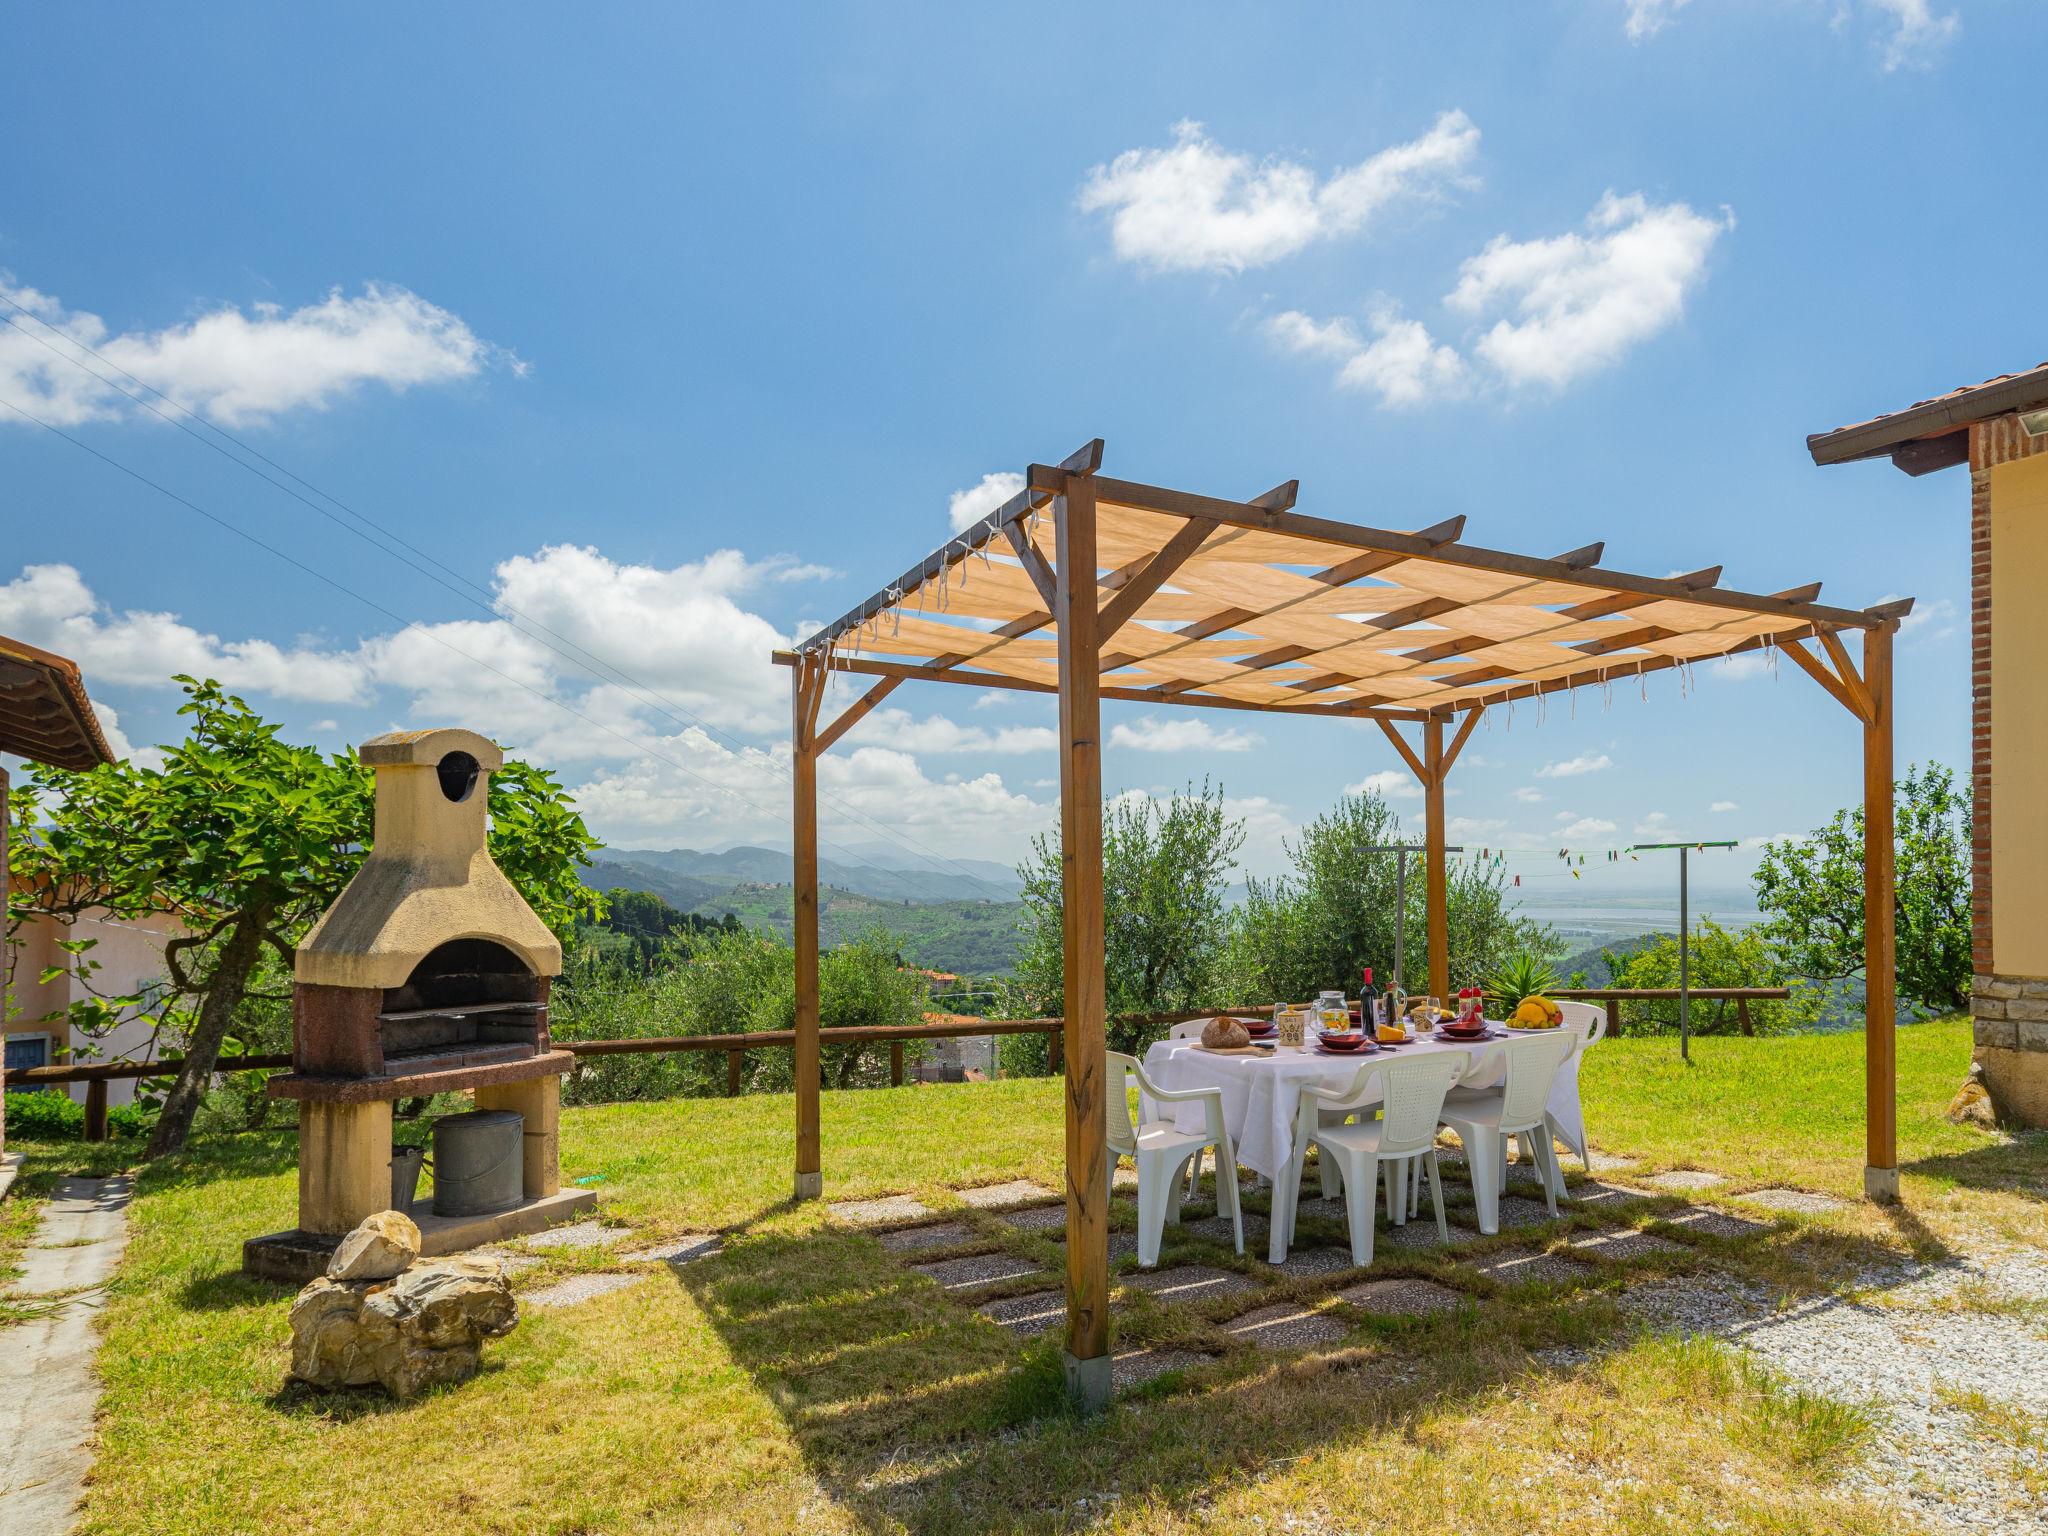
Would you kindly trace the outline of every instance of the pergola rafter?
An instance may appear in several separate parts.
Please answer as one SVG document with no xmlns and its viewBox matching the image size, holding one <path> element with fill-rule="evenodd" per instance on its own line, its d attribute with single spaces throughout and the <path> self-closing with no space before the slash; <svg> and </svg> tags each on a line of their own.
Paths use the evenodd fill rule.
<svg viewBox="0 0 2048 1536">
<path fill-rule="evenodd" d="M 1488 708 L 1769 648 L 1786 654 L 1862 724 L 1865 768 L 1868 1118 L 1866 1185 L 1874 1197 L 1896 1195 L 1893 1039 L 1891 640 L 1910 599 L 1861 610 L 1820 604 L 1818 583 L 1761 595 L 1721 587 L 1721 566 L 1664 578 L 1606 569 L 1602 542 L 1547 559 L 1465 544 L 1462 515 L 1416 532 L 1358 526 L 1296 512 L 1297 481 L 1242 503 L 1102 476 L 1100 439 L 1055 466 L 1030 465 L 1023 487 L 1000 508 L 776 661 L 794 669 L 798 1196 L 819 1194 L 816 761 L 905 680 L 1051 694 L 1058 698 L 1063 866 L 1070 1383 L 1088 1403 L 1107 1397 L 1107 1161 L 1104 1132 L 1100 701 L 1373 720 L 1423 787 L 1430 990 L 1449 992 L 1445 806 L 1447 775 Z M 827 724 L 818 723 L 833 672 L 877 680 Z M 1860 636 L 1860 666 L 1842 637 Z"/>
</svg>

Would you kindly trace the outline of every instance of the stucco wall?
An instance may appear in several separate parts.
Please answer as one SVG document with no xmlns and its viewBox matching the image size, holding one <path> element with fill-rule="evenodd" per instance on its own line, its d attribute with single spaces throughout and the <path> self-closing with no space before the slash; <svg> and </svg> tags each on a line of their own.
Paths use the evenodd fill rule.
<svg viewBox="0 0 2048 1536">
<path fill-rule="evenodd" d="M 24 941 L 14 960 L 8 1000 L 20 1011 L 6 1023 L 8 1034 L 51 1034 L 53 1049 L 83 1047 L 85 1039 L 70 1034 L 63 1022 L 37 1023 L 45 1013 L 62 1010 L 74 999 L 87 995 L 78 982 L 63 976 L 44 984 L 39 978 L 44 969 L 70 961 L 58 943 L 68 939 L 92 939 L 98 941 L 88 955 L 101 966 L 92 983 L 102 995 L 134 992 L 166 976 L 161 945 L 178 929 L 174 919 L 165 916 L 138 922 L 88 913 L 69 926 L 46 918 L 25 924 L 18 936 Z M 108 1058 L 138 1053 L 150 1038 L 147 1026 L 139 1022 L 124 1022 L 98 1041 L 98 1055 Z M 107 1085 L 110 1106 L 132 1102 L 136 1089 L 135 1080 L 114 1080 Z M 83 1100 L 84 1088 L 75 1084 L 68 1090 L 73 1098 Z"/>
<path fill-rule="evenodd" d="M 1990 913 L 1996 971 L 2000 976 L 2048 977 L 2048 709 L 2038 704 L 2048 687 L 2048 455 L 1999 464 L 1991 470 L 1991 608 L 1997 620 L 1990 636 L 1992 688 L 1996 704 L 1991 716 L 1991 775 L 1997 830 L 1991 845 L 1992 884 L 1998 895 Z"/>
</svg>

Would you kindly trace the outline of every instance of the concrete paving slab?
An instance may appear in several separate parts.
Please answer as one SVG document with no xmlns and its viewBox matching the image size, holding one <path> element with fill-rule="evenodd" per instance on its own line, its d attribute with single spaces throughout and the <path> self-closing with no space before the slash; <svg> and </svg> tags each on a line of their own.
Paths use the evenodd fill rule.
<svg viewBox="0 0 2048 1536">
<path fill-rule="evenodd" d="M 1507 1248 L 1471 1261 L 1470 1268 L 1505 1285 L 1515 1285 L 1530 1281 L 1553 1283 L 1567 1283 L 1588 1277 L 1589 1271 L 1586 1266 L 1558 1255 L 1518 1248 Z"/>
<path fill-rule="evenodd" d="M 916 1272 L 933 1280 L 948 1291 L 970 1290 L 1029 1277 L 1040 1277 L 1045 1273 L 1036 1263 L 1010 1255 L 998 1253 L 961 1258 L 911 1266 Z"/>
<path fill-rule="evenodd" d="M 1172 1370 L 1192 1368 L 1207 1363 L 1211 1357 L 1194 1351 L 1158 1349 L 1137 1349 L 1115 1355 L 1112 1360 L 1112 1386 L 1115 1391 L 1130 1391 Z"/>
<path fill-rule="evenodd" d="M 599 1272 L 573 1276 L 555 1284 L 521 1295 L 518 1299 L 523 1306 L 542 1309 L 564 1307 L 623 1290 L 643 1283 L 648 1276 L 639 1273 L 629 1274 Z"/>
<path fill-rule="evenodd" d="M 1462 1293 L 1429 1280 L 1417 1278 L 1391 1278 L 1362 1283 L 1338 1292 L 1338 1299 L 1375 1314 L 1407 1316 L 1426 1315 L 1454 1310 L 1467 1299 Z"/>
<path fill-rule="evenodd" d="M 1349 1335 L 1349 1325 L 1332 1315 L 1312 1312 L 1291 1303 L 1281 1303 L 1247 1313 L 1226 1323 L 1225 1330 L 1233 1336 L 1262 1349 L 1281 1351 L 1333 1346 L 1342 1343 Z"/>
<path fill-rule="evenodd" d="M 920 1252 L 969 1242 L 978 1237 L 977 1230 L 964 1222 L 947 1222 L 885 1232 L 877 1235 L 877 1240 L 884 1250 L 893 1253 Z"/>
<path fill-rule="evenodd" d="M 525 1248 L 539 1250 L 582 1250 L 609 1246 L 632 1234 L 626 1229 L 606 1226 L 596 1221 L 587 1220 L 555 1227 L 532 1235 L 525 1240 Z"/>
<path fill-rule="evenodd" d="M 1037 1232 L 1064 1232 L 1067 1219 L 1066 1206 L 1062 1203 L 1000 1212 L 998 1219 L 1014 1230 Z"/>
<path fill-rule="evenodd" d="M 1659 1254 L 1689 1252 L 1685 1245 L 1654 1234 L 1636 1231 L 1624 1231 L 1600 1234 L 1574 1241 L 1570 1246 L 1577 1251 L 1597 1254 L 1604 1258 L 1623 1261 Z"/>
<path fill-rule="evenodd" d="M 1066 1316 L 1065 1292 L 1048 1290 L 980 1304 L 976 1311 L 1022 1337 L 1034 1336 L 1064 1324 Z"/>
<path fill-rule="evenodd" d="M 997 1184 L 980 1186 L 956 1191 L 962 1202 L 975 1209 L 992 1210 L 1057 1199 L 1056 1192 L 1032 1181 L 1019 1179 Z"/>
<path fill-rule="evenodd" d="M 95 1317 L 103 1302 L 103 1287 L 116 1268 L 127 1239 L 126 1209 L 131 1195 L 130 1181 L 124 1178 L 59 1180 L 39 1224 L 36 1245 L 24 1257 L 24 1271 L 10 1295 L 50 1297 L 49 1312 L 6 1329 L 0 1353 L 0 1532 L 8 1536 L 54 1536 L 71 1529 L 91 1462 L 89 1441 L 101 1386 L 93 1366 L 99 1340 Z"/>
<path fill-rule="evenodd" d="M 1752 1238 L 1769 1232 L 1772 1228 L 1767 1224 L 1711 1209 L 1695 1207 L 1664 1219 L 1689 1231 L 1703 1232 L 1716 1237 L 1731 1238 Z"/>
<path fill-rule="evenodd" d="M 1258 1289 L 1259 1283 L 1244 1275 L 1204 1265 L 1184 1265 L 1162 1270 L 1140 1271 L 1121 1276 L 1122 1283 L 1146 1292 L 1160 1301 L 1175 1304 L 1206 1301 L 1214 1297 L 1241 1293 Z"/>
<path fill-rule="evenodd" d="M 1845 1202 L 1834 1197 L 1790 1187 L 1758 1189 L 1732 1197 L 1773 1210 L 1797 1214 L 1821 1214 L 1843 1209 Z"/>
<path fill-rule="evenodd" d="M 1703 1170 L 1681 1169 L 1648 1176 L 1643 1182 L 1662 1191 L 1693 1192 L 1714 1188 L 1726 1182 L 1723 1176 Z"/>
<path fill-rule="evenodd" d="M 714 1256 L 722 1251 L 722 1238 L 717 1234 L 696 1233 L 682 1235 L 649 1245 L 622 1252 L 617 1255 L 620 1260 L 630 1262 L 659 1261 L 675 1266 Z"/>
<path fill-rule="evenodd" d="M 930 1206 L 908 1195 L 895 1195 L 871 1199 L 838 1201 L 828 1204 L 827 1213 L 831 1220 L 853 1226 L 879 1226 L 911 1222 L 936 1214 Z"/>
</svg>

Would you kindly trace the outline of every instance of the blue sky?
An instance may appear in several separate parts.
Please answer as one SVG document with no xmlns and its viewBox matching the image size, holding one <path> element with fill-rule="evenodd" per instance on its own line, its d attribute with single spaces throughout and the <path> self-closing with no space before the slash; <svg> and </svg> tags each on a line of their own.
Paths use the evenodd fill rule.
<svg viewBox="0 0 2048 1536">
<path fill-rule="evenodd" d="M 2031 271 L 2045 230 L 2020 111 L 2048 54 L 2048 11 L 1998 0 L 1595 0 L 1493 7 L 917 7 L 683 14 L 666 8 L 353 7 L 345 22 L 275 8 L 23 12 L 0 124 L 14 150 L 0 196 L 0 287 L 16 329 L 0 328 L 0 396 L 104 457 L 0 409 L 0 630 L 72 655 L 136 748 L 177 732 L 172 670 L 212 671 L 302 737 L 337 746 L 398 724 L 466 723 L 561 770 L 601 834 L 623 847 L 787 841 L 786 682 L 767 650 L 846 608 L 947 536 L 951 497 L 1102 435 L 1114 474 L 1243 496 L 1298 477 L 1303 511 L 1403 528 L 1466 513 L 1470 541 L 1547 554 L 1605 538 L 1609 566 L 1660 574 L 1722 562 L 1727 585 L 1770 591 L 1821 577 L 1837 603 L 1919 597 L 1899 654 L 1899 760 L 1964 761 L 1967 725 L 1966 484 L 1958 472 L 1913 482 L 1884 465 L 1815 470 L 1804 436 L 2043 356 Z M 1470 845 L 1601 848 L 1659 834 L 1750 839 L 1808 829 L 1858 792 L 1858 738 L 1848 718 L 1792 668 L 1701 672 L 1490 721 L 1456 771 L 1453 832 Z M 1011 860 L 1054 813 L 1048 702 L 930 686 L 903 689 L 826 767 L 827 843 Z M 1210 773 L 1249 821 L 1248 866 L 1274 868 L 1285 832 L 1398 762 L 1377 732 L 1337 723 L 1111 706 L 1108 787 L 1157 793 Z M 175 399 L 183 433 L 58 355 L 73 339 Z M 209 449 L 202 421 L 285 467 L 325 517 Z M 326 574 L 368 605 L 171 501 L 125 467 Z M 532 637 L 534 625 L 623 674 L 601 683 Z M 374 548 L 324 492 L 405 541 Z M 1600 881 L 1664 883 L 1667 872 L 1625 866 Z"/>
</svg>

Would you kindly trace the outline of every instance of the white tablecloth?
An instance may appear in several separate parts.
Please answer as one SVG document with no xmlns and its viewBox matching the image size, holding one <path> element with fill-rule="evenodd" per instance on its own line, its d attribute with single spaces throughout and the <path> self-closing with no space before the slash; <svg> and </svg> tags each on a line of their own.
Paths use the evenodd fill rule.
<svg viewBox="0 0 2048 1536">
<path fill-rule="evenodd" d="M 1320 1055 L 1311 1047 L 1278 1047 L 1269 1055 L 1221 1055 L 1199 1050 L 1194 1040 L 1170 1040 L 1153 1043 L 1144 1056 L 1145 1073 L 1163 1090 L 1215 1087 L 1221 1090 L 1225 1126 L 1231 1137 L 1239 1163 L 1270 1179 L 1277 1178 L 1290 1159 L 1294 1123 L 1302 1087 L 1347 1088 L 1361 1072 L 1419 1054 L 1455 1051 L 1477 1059 L 1459 1086 L 1482 1088 L 1498 1085 L 1504 1073 L 1500 1039 L 1458 1044 L 1427 1038 L 1359 1059 Z M 1583 1047 L 1574 1050 L 1559 1072 L 1547 1107 L 1562 1127 L 1575 1137 L 1583 1135 L 1577 1076 Z M 1171 1118 L 1180 1129 L 1199 1132 L 1205 1127 L 1200 1103 L 1178 1102 L 1171 1117 L 1161 1113 L 1167 1106 L 1149 1100 L 1140 1107 L 1146 1120 Z"/>
</svg>

